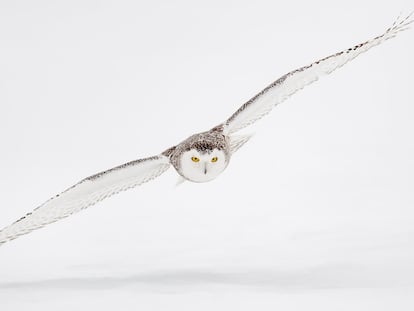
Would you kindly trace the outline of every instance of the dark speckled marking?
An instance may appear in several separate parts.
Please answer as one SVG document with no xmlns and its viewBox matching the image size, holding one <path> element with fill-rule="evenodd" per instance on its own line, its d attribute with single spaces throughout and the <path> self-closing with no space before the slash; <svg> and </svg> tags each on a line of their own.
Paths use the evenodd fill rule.
<svg viewBox="0 0 414 311">
<path fill-rule="evenodd" d="M 88 180 L 89 181 L 95 180 L 104 175 L 111 172 L 118 170 L 144 162 L 154 160 L 156 160 L 160 158 L 159 156 L 152 156 L 154 157 L 143 158 L 145 159 L 140 159 L 129 162 L 126 163 L 113 168 L 93 175 L 86 178 L 82 181 L 81 182 Z"/>
</svg>

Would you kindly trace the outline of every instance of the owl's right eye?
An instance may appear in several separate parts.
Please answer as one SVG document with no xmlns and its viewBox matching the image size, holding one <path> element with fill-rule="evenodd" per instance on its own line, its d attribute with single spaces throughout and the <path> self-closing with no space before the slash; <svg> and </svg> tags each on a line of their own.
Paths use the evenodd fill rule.
<svg viewBox="0 0 414 311">
<path fill-rule="evenodd" d="M 194 162 L 198 162 L 201 160 L 197 157 L 193 157 L 190 159 Z"/>
</svg>

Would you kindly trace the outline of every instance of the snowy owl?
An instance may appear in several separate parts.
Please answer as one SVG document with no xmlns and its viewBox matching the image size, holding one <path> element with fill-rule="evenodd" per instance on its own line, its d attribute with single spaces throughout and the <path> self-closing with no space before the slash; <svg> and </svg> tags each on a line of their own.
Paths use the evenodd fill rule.
<svg viewBox="0 0 414 311">
<path fill-rule="evenodd" d="M 169 148 L 158 155 L 133 161 L 93 175 L 82 180 L 78 183 L 50 199 L 34 210 L 7 227 L 0 231 L 0 244 L 4 243 L 63 218 L 80 211 L 122 191 L 135 187 L 161 176 L 171 165 L 184 180 L 200 183 L 211 181 L 220 175 L 227 167 L 232 156 L 250 137 L 241 135 L 235 135 L 235 133 L 266 115 L 276 106 L 301 89 L 352 60 L 360 54 L 381 43 L 396 36 L 400 32 L 406 30 L 413 21 L 411 14 L 405 18 L 398 18 L 383 34 L 372 39 L 335 54 L 321 59 L 311 64 L 292 71 L 284 75 L 265 88 L 244 104 L 232 115 L 225 121 L 205 132 L 194 134 L 175 146 Z"/>
</svg>

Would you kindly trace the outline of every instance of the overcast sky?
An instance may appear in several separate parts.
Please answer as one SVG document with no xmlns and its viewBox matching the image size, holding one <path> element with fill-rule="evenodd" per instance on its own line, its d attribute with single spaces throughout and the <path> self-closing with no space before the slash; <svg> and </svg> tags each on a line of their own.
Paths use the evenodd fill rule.
<svg viewBox="0 0 414 311">
<path fill-rule="evenodd" d="M 207 311 L 237 305 L 239 310 L 266 302 L 261 308 L 283 306 L 283 310 L 314 306 L 316 310 L 337 310 L 340 305 L 355 310 L 394 310 L 412 310 L 413 303 L 414 183 L 414 119 L 413 80 L 414 30 L 410 30 L 364 54 L 342 68 L 293 96 L 247 132 L 256 133 L 252 140 L 234 156 L 227 170 L 217 180 L 206 184 L 185 183 L 176 189 L 176 173 L 172 170 L 151 183 L 108 200 L 95 207 L 0 247 L 0 309 L 21 310 L 34 303 L 45 310 L 74 306 L 71 296 L 94 307 L 137 306 L 171 307 L 183 310 L 201 310 L 196 301 L 204 301 Z M 381 34 L 400 13 L 414 9 L 411 1 L 344 1 L 152 1 L 0 1 L 0 227 L 6 226 L 59 192 L 87 176 L 128 161 L 157 154 L 194 133 L 211 128 L 229 117 L 238 107 L 271 82 L 287 72 Z M 302 303 L 294 304 L 285 294 L 292 294 Z M 50 298 L 53 288 L 60 303 Z M 21 299 L 22 289 L 33 294 Z M 369 288 L 369 292 L 358 292 L 359 287 Z M 109 293 L 104 298 L 99 291 L 103 289 Z M 178 291 L 179 296 L 162 294 Z"/>
</svg>

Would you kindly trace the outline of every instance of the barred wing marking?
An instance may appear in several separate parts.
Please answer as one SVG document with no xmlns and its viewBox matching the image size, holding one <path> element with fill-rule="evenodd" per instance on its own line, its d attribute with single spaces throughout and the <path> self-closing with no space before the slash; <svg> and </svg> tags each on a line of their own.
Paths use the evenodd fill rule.
<svg viewBox="0 0 414 311">
<path fill-rule="evenodd" d="M 400 32 L 408 29 L 413 20 L 411 19 L 413 13 L 402 19 L 399 17 L 383 34 L 365 42 L 348 49 L 319 60 L 307 66 L 297 69 L 286 74 L 268 86 L 239 108 L 224 124 L 224 134 L 231 134 L 253 123 L 267 114 L 277 105 L 283 102 L 289 97 L 306 86 L 316 81 L 321 77 L 330 73 L 336 69 L 341 67 L 362 53 L 383 42 L 394 37 Z"/>
<path fill-rule="evenodd" d="M 157 177 L 167 170 L 170 166 L 169 158 L 163 155 L 148 158 L 136 160 L 86 178 L 70 188 L 52 198 L 14 223 L 0 231 L 0 245 L 32 231 L 43 227 L 58 220 L 80 211 L 101 201 L 113 195 L 137 186 L 149 181 Z"/>
</svg>

